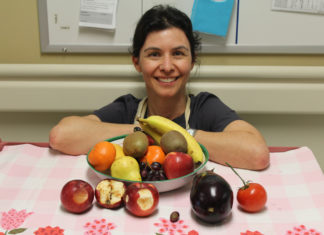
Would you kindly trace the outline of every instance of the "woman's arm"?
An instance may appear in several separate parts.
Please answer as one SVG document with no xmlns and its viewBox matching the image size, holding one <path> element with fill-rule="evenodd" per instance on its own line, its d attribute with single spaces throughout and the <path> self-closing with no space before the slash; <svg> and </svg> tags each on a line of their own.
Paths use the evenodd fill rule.
<svg viewBox="0 0 324 235">
<path fill-rule="evenodd" d="M 259 131 L 247 122 L 241 120 L 237 120 L 232 122 L 225 128 L 223 132 L 208 132 L 200 130 L 197 131 L 195 137 L 201 144 L 205 146 L 208 151 L 210 156 L 210 160 L 221 164 L 230 163 L 234 167 L 256 170 L 260 170 L 266 168 L 269 164 L 269 151 L 264 139 Z"/>
<path fill-rule="evenodd" d="M 52 148 L 67 154 L 74 155 L 87 154 L 90 149 L 98 142 L 106 139 L 125 134 L 131 133 L 136 125 L 130 124 L 121 124 L 107 123 L 101 122 L 97 116 L 93 115 L 89 115 L 84 117 L 76 116 L 71 116 L 63 118 L 56 126 L 54 126 L 50 132 L 49 141 L 51 148 Z"/>
</svg>

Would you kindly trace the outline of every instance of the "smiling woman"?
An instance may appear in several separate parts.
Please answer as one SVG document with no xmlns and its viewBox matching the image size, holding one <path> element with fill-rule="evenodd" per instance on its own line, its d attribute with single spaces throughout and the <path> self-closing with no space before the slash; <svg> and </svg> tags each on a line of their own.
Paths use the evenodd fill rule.
<svg viewBox="0 0 324 235">
<path fill-rule="evenodd" d="M 131 51 L 133 64 L 138 72 L 142 75 L 146 89 L 146 97 L 139 99 L 130 94 L 124 95 L 118 98 L 113 102 L 84 117 L 75 116 L 63 118 L 50 132 L 50 144 L 53 148 L 72 155 L 86 154 L 98 141 L 133 132 L 134 127 L 138 125 L 136 119 L 140 117 L 144 118 L 153 115 L 159 115 L 172 120 L 187 129 L 195 129 L 195 139 L 206 147 L 210 156 L 210 160 L 223 164 L 228 161 L 235 167 L 254 169 L 263 169 L 269 165 L 269 155 L 267 146 L 260 132 L 239 117 L 236 112 L 223 103 L 216 95 L 206 92 L 201 92 L 196 95 L 188 94 L 186 87 L 191 72 L 195 64 L 200 46 L 200 41 L 198 37 L 193 31 L 190 19 L 187 15 L 175 8 L 165 5 L 158 5 L 147 11 L 138 22 L 133 39 L 133 43 Z"/>
</svg>

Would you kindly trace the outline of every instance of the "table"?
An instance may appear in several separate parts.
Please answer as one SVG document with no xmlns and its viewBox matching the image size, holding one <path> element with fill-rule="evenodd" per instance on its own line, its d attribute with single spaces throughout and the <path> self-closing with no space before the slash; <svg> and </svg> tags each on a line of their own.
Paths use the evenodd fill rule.
<svg viewBox="0 0 324 235">
<path fill-rule="evenodd" d="M 130 234 L 134 235 L 153 234 L 220 234 L 224 235 L 249 234 L 283 235 L 288 234 L 323 234 L 324 228 L 324 176 L 311 150 L 305 146 L 285 152 L 271 152 L 271 166 L 263 171 L 237 170 L 242 177 L 264 185 L 268 193 L 267 207 L 261 212 L 252 214 L 244 212 L 239 209 L 235 198 L 230 218 L 221 224 L 209 225 L 197 220 L 191 210 L 189 197 L 190 185 L 170 192 L 161 193 L 158 211 L 149 217 L 141 218 L 133 216 L 126 212 L 124 208 L 116 210 L 103 209 L 96 205 L 95 200 L 93 207 L 85 213 L 77 215 L 66 212 L 62 207 L 60 201 L 60 191 L 65 183 L 73 179 L 82 179 L 95 186 L 100 180 L 88 166 L 85 155 L 75 156 L 65 155 L 46 147 L 41 147 L 29 144 L 4 146 L 0 154 L 0 217 L 0 235 L 13 230 L 18 234 L 47 234 L 51 231 L 55 234 Z M 222 176 L 229 182 L 235 195 L 242 182 L 229 168 L 209 161 L 206 166 Z M 169 217 L 172 211 L 178 211 L 181 219 L 176 223 L 169 223 Z M 169 232 L 173 226 L 177 229 L 174 233 Z M 300 229 L 300 233 L 293 233 Z M 97 232 L 101 226 L 101 232 Z M 310 233 L 301 233 L 306 231 Z"/>
</svg>

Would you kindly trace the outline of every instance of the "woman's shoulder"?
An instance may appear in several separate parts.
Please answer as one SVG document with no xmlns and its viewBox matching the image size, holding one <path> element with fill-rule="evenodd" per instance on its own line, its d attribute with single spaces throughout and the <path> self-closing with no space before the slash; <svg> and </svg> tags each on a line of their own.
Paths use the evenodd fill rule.
<svg viewBox="0 0 324 235">
<path fill-rule="evenodd" d="M 215 95 L 211 93 L 207 92 L 201 92 L 197 94 L 196 95 L 192 94 L 189 95 L 191 99 L 192 102 L 195 103 L 202 103 L 206 102 L 206 101 L 211 99 L 214 100 L 219 100 L 219 98 Z"/>
<path fill-rule="evenodd" d="M 94 111 L 94 114 L 99 117 L 102 121 L 106 122 L 121 123 L 133 123 L 134 116 L 135 116 L 140 99 L 136 98 L 134 95 L 130 94 L 126 94 L 119 97 L 114 100 L 114 101 L 99 109 Z"/>
<path fill-rule="evenodd" d="M 132 94 L 127 94 L 123 95 L 114 100 L 114 102 L 123 102 L 128 104 L 131 103 L 137 103 L 137 104 L 139 103 L 141 99 L 140 99 L 136 97 Z"/>
<path fill-rule="evenodd" d="M 196 95 L 189 96 L 191 97 L 191 108 L 194 112 L 199 111 L 199 112 L 204 111 L 209 112 L 207 113 L 214 112 L 216 109 L 218 113 L 219 112 L 224 111 L 222 112 L 234 111 L 229 107 L 218 97 L 214 94 L 207 92 L 201 92 Z"/>
</svg>

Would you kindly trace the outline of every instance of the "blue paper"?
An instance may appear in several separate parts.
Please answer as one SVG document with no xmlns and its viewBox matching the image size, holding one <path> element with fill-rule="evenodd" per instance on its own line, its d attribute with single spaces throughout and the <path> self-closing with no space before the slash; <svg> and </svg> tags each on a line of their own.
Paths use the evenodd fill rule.
<svg viewBox="0 0 324 235">
<path fill-rule="evenodd" d="M 193 5 L 191 17 L 193 28 L 196 31 L 204 33 L 213 34 L 224 37 L 227 35 L 229 24 L 231 17 L 232 12 L 234 3 L 234 0 L 195 0 Z"/>
</svg>

